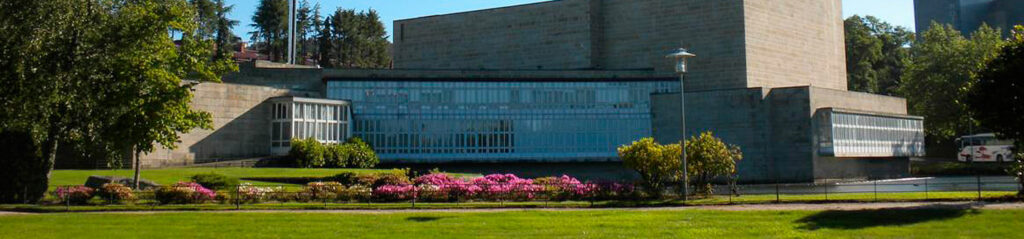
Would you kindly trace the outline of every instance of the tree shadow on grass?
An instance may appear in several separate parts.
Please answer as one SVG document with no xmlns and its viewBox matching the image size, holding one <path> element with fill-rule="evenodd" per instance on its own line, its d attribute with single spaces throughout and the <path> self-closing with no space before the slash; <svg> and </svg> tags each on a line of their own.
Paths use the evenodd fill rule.
<svg viewBox="0 0 1024 239">
<path fill-rule="evenodd" d="M 969 214 L 975 214 L 979 212 L 969 204 L 947 205 L 949 204 L 936 204 L 912 207 L 890 208 L 848 211 L 838 210 L 823 211 L 797 220 L 796 223 L 804 224 L 798 228 L 806 230 L 831 229 L 852 230 L 883 226 L 901 226 L 933 221 L 947 220 L 957 218 Z"/>
<path fill-rule="evenodd" d="M 444 217 L 407 217 L 406 220 L 410 221 L 421 222 L 425 222 L 436 221 L 441 219 Z"/>
</svg>

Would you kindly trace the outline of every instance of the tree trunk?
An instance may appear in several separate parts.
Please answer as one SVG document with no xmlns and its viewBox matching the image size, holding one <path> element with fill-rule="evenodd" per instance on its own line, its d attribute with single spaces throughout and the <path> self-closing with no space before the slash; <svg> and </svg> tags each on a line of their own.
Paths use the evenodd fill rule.
<svg viewBox="0 0 1024 239">
<path fill-rule="evenodd" d="M 133 150 L 133 155 L 134 159 L 133 161 L 134 166 L 133 187 L 134 189 L 139 190 L 140 188 L 140 175 L 141 167 L 140 152 L 136 149 L 137 150 Z"/>
</svg>

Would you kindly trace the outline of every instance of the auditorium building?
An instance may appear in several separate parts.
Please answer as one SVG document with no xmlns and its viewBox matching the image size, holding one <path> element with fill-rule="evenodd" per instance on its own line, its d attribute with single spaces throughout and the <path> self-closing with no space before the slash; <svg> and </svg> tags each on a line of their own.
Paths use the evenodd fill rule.
<svg viewBox="0 0 1024 239">
<path fill-rule="evenodd" d="M 287 138 L 314 137 L 331 143 L 353 136 L 366 140 L 385 162 L 404 163 L 617 162 L 616 148 L 647 136 L 663 143 L 677 142 L 683 137 L 710 130 L 727 142 L 741 146 L 745 157 L 738 167 L 742 182 L 807 182 L 826 179 L 887 178 L 908 176 L 910 157 L 924 156 L 923 118 L 907 114 L 906 99 L 847 91 L 841 0 L 563 0 L 394 21 L 393 69 L 367 70 L 305 68 L 261 62 L 243 63 L 242 71 L 225 77 L 223 83 L 198 85 L 194 106 L 214 114 L 215 130 L 198 130 L 185 136 L 178 150 L 164 149 L 146 156 L 146 166 L 155 167 L 277 155 L 287 151 Z M 682 46 L 694 54 L 683 90 L 667 53 Z M 680 130 L 681 92 L 685 95 L 687 128 Z"/>
</svg>

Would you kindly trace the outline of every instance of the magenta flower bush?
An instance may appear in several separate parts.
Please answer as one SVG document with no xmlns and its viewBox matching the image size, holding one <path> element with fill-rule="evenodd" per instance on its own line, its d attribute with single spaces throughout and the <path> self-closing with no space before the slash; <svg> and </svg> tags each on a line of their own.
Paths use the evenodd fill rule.
<svg viewBox="0 0 1024 239">
<path fill-rule="evenodd" d="M 163 204 L 179 204 L 202 203 L 210 201 L 216 198 L 217 196 L 216 192 L 206 188 L 199 184 L 194 182 L 180 182 L 173 185 L 162 187 L 154 192 L 155 194 L 156 200 Z"/>
<path fill-rule="evenodd" d="M 378 187 L 373 191 L 373 195 L 377 197 L 379 200 L 388 201 L 395 201 L 410 200 L 416 198 L 418 189 L 415 185 L 384 185 Z"/>
<path fill-rule="evenodd" d="M 59 187 L 57 189 L 54 193 L 57 198 L 64 202 L 71 204 L 83 204 L 85 203 L 94 196 L 94 189 L 80 185 L 76 185 L 78 186 Z"/>
<path fill-rule="evenodd" d="M 530 200 L 535 198 L 537 192 L 543 191 L 543 187 L 533 184 L 533 180 L 520 178 L 512 174 L 492 174 L 482 177 L 473 179 L 472 183 L 481 188 L 479 198 L 490 200 Z"/>
<path fill-rule="evenodd" d="M 461 199 L 472 198 L 483 189 L 482 188 L 463 179 L 453 177 L 449 175 L 441 173 L 435 173 L 418 177 L 414 181 L 418 186 L 418 195 L 419 199 L 427 201 L 457 201 Z"/>
</svg>

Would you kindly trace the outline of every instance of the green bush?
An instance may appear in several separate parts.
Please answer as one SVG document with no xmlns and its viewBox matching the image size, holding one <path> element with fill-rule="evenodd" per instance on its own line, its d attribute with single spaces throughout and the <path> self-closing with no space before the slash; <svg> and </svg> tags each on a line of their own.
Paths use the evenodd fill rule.
<svg viewBox="0 0 1024 239">
<path fill-rule="evenodd" d="M 291 148 L 289 152 L 289 156 L 295 163 L 298 167 L 309 168 L 316 168 L 325 166 L 325 155 L 326 147 L 316 139 L 312 138 L 306 139 L 292 139 Z"/>
<path fill-rule="evenodd" d="M 329 178 L 324 179 L 328 181 L 333 181 L 341 183 L 341 184 L 349 186 L 358 184 L 359 181 L 358 178 L 360 176 L 355 173 L 351 172 L 346 172 L 335 175 Z"/>
<path fill-rule="evenodd" d="M 379 158 L 371 147 L 358 137 L 352 137 L 344 144 L 350 148 L 348 155 L 348 165 L 358 168 L 371 168 L 375 166 L 379 163 Z"/>
<path fill-rule="evenodd" d="M 232 189 L 239 184 L 239 179 L 229 177 L 224 175 L 213 173 L 207 174 L 198 174 L 191 177 L 192 181 L 201 185 L 206 188 L 218 190 Z"/>
<path fill-rule="evenodd" d="M 326 153 L 325 155 L 326 167 L 335 168 L 344 168 L 348 166 L 348 161 L 350 152 L 352 147 L 344 144 L 332 144 L 326 146 Z"/>
</svg>

